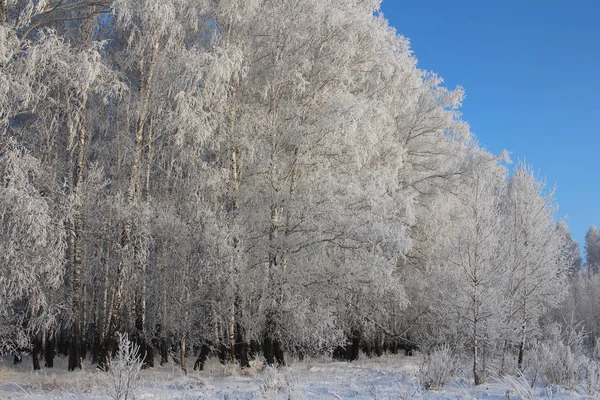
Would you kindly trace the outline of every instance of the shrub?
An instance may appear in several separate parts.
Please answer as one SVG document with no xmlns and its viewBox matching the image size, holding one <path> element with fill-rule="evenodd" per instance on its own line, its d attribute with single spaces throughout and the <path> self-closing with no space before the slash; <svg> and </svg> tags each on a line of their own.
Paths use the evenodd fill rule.
<svg viewBox="0 0 600 400">
<path fill-rule="evenodd" d="M 284 398 L 290 400 L 304 400 L 305 398 L 298 388 L 298 383 L 294 377 L 276 368 L 270 366 L 266 366 L 258 380 L 258 384 L 263 397 L 268 400 L 273 399 Z"/>
<path fill-rule="evenodd" d="M 424 356 L 423 362 L 419 374 L 420 379 L 424 388 L 428 390 L 441 390 L 446 383 L 457 374 L 459 369 L 457 357 L 453 353 L 448 345 L 442 345 L 434 350 L 429 354 Z"/>
<path fill-rule="evenodd" d="M 583 371 L 585 378 L 583 384 L 583 389 L 586 394 L 594 398 L 600 398 L 600 365 L 598 360 L 587 360 L 583 366 Z"/>
<path fill-rule="evenodd" d="M 529 374 L 533 385 L 541 378 L 545 383 L 564 386 L 569 389 L 576 389 L 585 373 L 585 369 L 586 365 L 589 360 L 583 354 L 583 340 L 585 336 L 583 330 L 576 327 L 567 327 L 563 329 L 556 327 L 548 339 L 533 346 L 529 354 L 527 365 Z"/>
<path fill-rule="evenodd" d="M 499 381 L 506 389 L 506 396 L 508 400 L 512 399 L 511 395 L 513 394 L 517 396 L 516 398 L 523 400 L 538 400 L 539 398 L 536 394 L 533 386 L 529 384 L 529 383 L 521 373 L 519 376 L 515 377 L 508 375 Z"/>
</svg>

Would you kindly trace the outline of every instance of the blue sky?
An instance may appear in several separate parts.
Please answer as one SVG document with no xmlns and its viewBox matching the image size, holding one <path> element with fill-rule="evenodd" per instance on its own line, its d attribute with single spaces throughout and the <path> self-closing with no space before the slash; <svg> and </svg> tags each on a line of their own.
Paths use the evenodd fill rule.
<svg viewBox="0 0 600 400">
<path fill-rule="evenodd" d="M 558 218 L 566 217 L 573 236 L 583 247 L 585 233 L 592 224 L 600 225 L 600 1 L 585 0 L 563 1 L 518 0 L 496 1 L 457 0 L 451 1 L 434 0 L 425 2 L 417 1 L 383 0 L 381 10 L 399 34 L 409 38 L 420 68 L 435 72 L 443 78 L 447 87 L 453 88 L 459 85 L 465 88 L 467 96 L 462 108 L 463 115 L 481 145 L 494 153 L 507 149 L 513 161 L 526 160 L 551 187 L 556 184 L 559 207 Z"/>
</svg>

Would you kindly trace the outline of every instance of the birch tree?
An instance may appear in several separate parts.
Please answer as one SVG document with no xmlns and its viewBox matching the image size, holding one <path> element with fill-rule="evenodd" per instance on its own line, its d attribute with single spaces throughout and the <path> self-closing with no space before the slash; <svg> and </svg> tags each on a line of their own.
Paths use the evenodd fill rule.
<svg viewBox="0 0 600 400">
<path fill-rule="evenodd" d="M 508 271 L 508 292 L 509 300 L 507 325 L 514 325 L 518 332 L 518 369 L 522 370 L 524 353 L 529 340 L 535 330 L 539 317 L 550 308 L 558 306 L 564 295 L 566 286 L 564 279 L 566 275 L 567 265 L 562 253 L 564 244 L 552 224 L 554 215 L 553 192 L 544 193 L 545 186 L 544 182 L 537 180 L 531 168 L 521 163 L 509 180 L 507 194 L 507 237 L 509 245 L 507 265 Z"/>
<path fill-rule="evenodd" d="M 502 213 L 501 202 L 504 189 L 504 167 L 495 164 L 499 161 L 475 148 L 472 155 L 473 163 L 459 192 L 451 227 L 445 231 L 440 250 L 443 251 L 432 276 L 435 287 L 430 294 L 433 298 L 432 307 L 433 315 L 437 315 L 436 329 L 444 328 L 436 334 L 445 333 L 445 338 L 468 349 L 472 355 L 472 370 L 475 384 L 483 383 L 487 354 L 497 342 L 497 332 L 501 324 L 502 290 L 504 279 L 502 264 Z M 462 335 L 466 335 L 467 341 L 460 340 Z"/>
</svg>

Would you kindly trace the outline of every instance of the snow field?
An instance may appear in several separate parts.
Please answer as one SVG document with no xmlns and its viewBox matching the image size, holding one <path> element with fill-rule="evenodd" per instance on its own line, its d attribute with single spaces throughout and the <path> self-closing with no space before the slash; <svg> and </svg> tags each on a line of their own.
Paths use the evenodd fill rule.
<svg viewBox="0 0 600 400">
<path fill-rule="evenodd" d="M 396 355 L 387 355 L 379 358 L 362 357 L 357 363 L 334 362 L 326 358 L 310 359 L 301 362 L 292 360 L 289 366 L 277 369 L 264 366 L 256 360 L 250 369 L 241 370 L 235 366 L 220 364 L 217 359 L 209 358 L 204 371 L 193 371 L 193 357 L 188 358 L 188 376 L 184 375 L 179 366 L 171 362 L 165 365 L 141 371 L 139 377 L 141 385 L 131 398 L 138 399 L 220 399 L 224 400 L 277 399 L 287 400 L 322 399 L 356 399 L 361 400 L 420 399 L 447 400 L 454 399 L 589 399 L 594 398 L 569 392 L 555 386 L 547 388 L 540 386 L 531 391 L 517 379 L 491 379 L 489 384 L 474 386 L 469 379 L 454 378 L 440 391 L 429 391 L 422 388 L 417 375 L 422 358 Z M 22 364 L 12 365 L 12 358 L 3 357 L 0 362 L 0 399 L 83 399 L 109 399 L 106 388 L 106 375 L 84 360 L 84 370 L 67 373 L 67 358 L 58 357 L 54 368 L 31 372 L 31 359 L 26 355 Z"/>
</svg>

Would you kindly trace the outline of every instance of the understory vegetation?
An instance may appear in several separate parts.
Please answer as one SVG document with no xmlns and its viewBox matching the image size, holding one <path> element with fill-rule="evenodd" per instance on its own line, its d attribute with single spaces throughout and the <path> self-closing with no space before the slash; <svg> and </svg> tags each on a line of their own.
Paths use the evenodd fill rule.
<svg viewBox="0 0 600 400">
<path fill-rule="evenodd" d="M 598 394 L 600 317 L 600 232 L 592 226 L 586 238 L 586 265 L 564 221 L 555 221 L 556 203 L 552 189 L 525 163 L 512 164 L 507 152 L 492 155 L 479 144 L 458 111 L 465 92 L 444 87 L 440 76 L 419 69 L 408 39 L 396 33 L 379 11 L 379 0 L 64 0 L 12 0 L 0 2 L 0 349 L 19 360 L 21 352 L 32 353 L 33 369 L 52 368 L 56 352 L 69 358 L 69 371 L 90 362 L 110 374 L 117 368 L 148 368 L 175 361 L 187 374 L 186 358 L 194 357 L 194 369 L 202 370 L 210 356 L 245 370 L 258 357 L 271 367 L 284 366 L 289 358 L 329 356 L 339 360 L 401 352 L 422 354 L 421 384 L 437 390 L 459 374 L 468 375 L 476 385 L 507 375 L 525 377 L 532 386 L 544 382 Z"/>
</svg>

